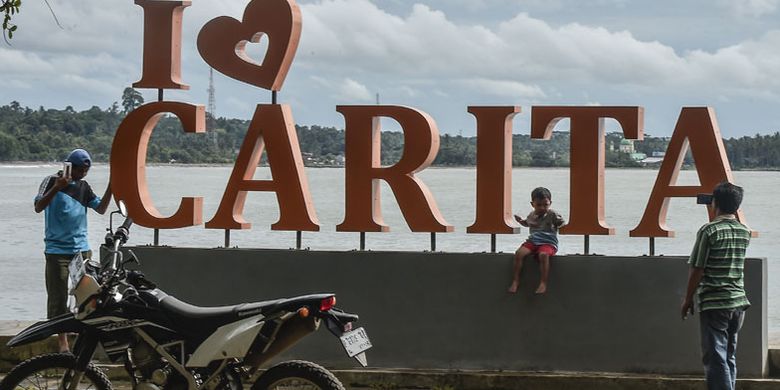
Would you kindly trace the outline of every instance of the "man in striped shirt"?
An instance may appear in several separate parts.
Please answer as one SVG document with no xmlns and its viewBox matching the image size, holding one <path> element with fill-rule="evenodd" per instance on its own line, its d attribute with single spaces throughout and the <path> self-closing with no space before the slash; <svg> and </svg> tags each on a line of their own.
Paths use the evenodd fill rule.
<svg viewBox="0 0 780 390">
<path fill-rule="evenodd" d="M 727 182 L 721 182 L 713 191 L 712 205 L 716 216 L 714 220 L 700 228 L 689 262 L 691 266 L 689 274 L 686 297 L 681 307 L 681 314 L 684 319 L 694 311 L 693 297 L 696 292 L 696 302 L 700 315 L 700 326 L 702 355 L 708 389 L 735 389 L 737 334 L 744 322 L 744 312 L 750 305 L 744 289 L 743 270 L 746 250 L 748 246 L 751 234 L 750 230 L 736 219 L 736 214 L 743 197 L 743 188 Z"/>
</svg>

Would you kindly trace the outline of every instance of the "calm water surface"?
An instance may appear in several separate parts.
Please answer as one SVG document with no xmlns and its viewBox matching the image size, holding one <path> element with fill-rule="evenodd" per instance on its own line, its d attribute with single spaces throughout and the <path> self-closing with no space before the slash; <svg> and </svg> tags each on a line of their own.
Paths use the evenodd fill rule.
<svg viewBox="0 0 780 390">
<path fill-rule="evenodd" d="M 3 218 L 0 230 L 2 253 L 0 257 L 0 319 L 32 320 L 45 317 L 45 292 L 43 278 L 43 216 L 33 212 L 33 198 L 42 179 L 59 168 L 55 165 L 0 165 L 0 179 L 8 187 L 0 202 Z M 640 255 L 648 253 L 648 239 L 628 237 L 628 232 L 638 224 L 658 172 L 650 170 L 606 170 L 606 222 L 617 230 L 616 236 L 591 236 L 591 252 L 608 255 Z M 780 172 L 734 172 L 735 181 L 747 190 L 742 209 L 750 226 L 760 232 L 760 237 L 752 241 L 748 255 L 769 258 L 769 320 L 771 333 L 780 333 L 780 298 L 780 279 L 775 277 L 777 252 L 780 248 L 780 234 L 776 228 L 780 215 L 775 193 L 780 186 Z M 437 234 L 437 250 L 449 252 L 481 252 L 490 250 L 490 236 L 465 233 L 466 227 L 473 223 L 475 211 L 475 170 L 471 168 L 442 168 L 423 171 L 420 176 L 431 190 L 447 222 L 455 226 L 455 233 Z M 150 166 L 147 172 L 150 191 L 156 206 L 164 216 L 176 212 L 181 196 L 200 196 L 204 198 L 204 221 L 212 217 L 220 201 L 232 167 Z M 342 169 L 319 168 L 305 170 L 322 231 L 315 233 L 303 232 L 303 246 L 316 250 L 353 250 L 359 247 L 359 234 L 336 232 L 334 227 L 344 219 L 344 178 Z M 247 197 L 244 218 L 253 225 L 251 230 L 231 231 L 231 245 L 244 248 L 289 248 L 295 246 L 295 232 L 270 231 L 270 225 L 279 220 L 275 194 L 252 192 Z M 523 169 L 513 170 L 513 207 L 516 212 L 529 213 L 529 192 L 536 186 L 547 186 L 553 193 L 553 208 L 568 217 L 569 169 Z M 404 250 L 421 251 L 430 249 L 430 236 L 426 233 L 411 233 L 407 228 L 390 189 L 385 184 L 382 188 L 382 208 L 385 222 L 391 227 L 391 233 L 367 233 L 366 248 L 373 250 Z M 667 225 L 676 232 L 676 239 L 656 239 L 656 254 L 688 256 L 697 228 L 708 220 L 705 209 L 690 198 L 671 200 Z M 160 243 L 166 245 L 196 247 L 216 247 L 224 245 L 224 231 L 199 227 L 160 231 Z M 89 224 L 91 243 L 95 250 L 105 233 L 108 217 L 90 213 Z M 102 194 L 108 179 L 108 166 L 98 165 L 91 170 L 87 179 L 97 194 Z M 528 232 L 524 229 L 519 235 L 499 235 L 497 241 L 498 251 L 513 252 Z M 561 236 L 561 253 L 583 253 L 582 236 Z M 129 244 L 141 245 L 153 242 L 153 230 L 134 226 Z M 681 173 L 678 185 L 699 184 L 694 170 Z M 258 168 L 257 179 L 271 179 L 269 168 Z M 684 288 L 686 275 L 681 275 L 680 286 L 659 286 L 659 288 Z"/>
</svg>

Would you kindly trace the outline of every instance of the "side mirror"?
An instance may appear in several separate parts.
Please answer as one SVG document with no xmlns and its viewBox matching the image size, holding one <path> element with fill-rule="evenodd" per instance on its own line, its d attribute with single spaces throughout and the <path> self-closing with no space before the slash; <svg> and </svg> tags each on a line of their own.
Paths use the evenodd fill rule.
<svg viewBox="0 0 780 390">
<path fill-rule="evenodd" d="M 125 204 L 124 201 L 120 200 L 118 202 L 119 212 L 120 212 L 122 216 L 127 217 L 128 213 L 127 214 L 127 209 Z"/>
</svg>

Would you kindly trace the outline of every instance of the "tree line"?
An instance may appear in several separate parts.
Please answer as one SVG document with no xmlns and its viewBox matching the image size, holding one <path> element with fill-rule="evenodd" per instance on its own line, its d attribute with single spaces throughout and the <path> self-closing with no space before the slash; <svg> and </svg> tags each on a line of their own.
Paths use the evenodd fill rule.
<svg viewBox="0 0 780 390">
<path fill-rule="evenodd" d="M 116 102 L 104 109 L 95 106 L 87 110 L 77 111 L 69 106 L 62 110 L 22 107 L 17 101 L 0 107 L 0 161 L 61 161 L 73 148 L 80 147 L 89 150 L 94 160 L 100 162 L 108 162 L 114 134 L 126 114 L 144 102 L 141 96 L 128 89 L 123 95 L 121 104 Z M 249 120 L 213 118 L 207 114 L 208 132 L 200 134 L 183 133 L 179 120 L 173 116 L 163 116 L 156 127 L 148 146 L 147 161 L 153 163 L 216 164 L 234 163 L 249 125 Z M 780 132 L 769 135 L 723 139 L 732 169 L 780 169 Z M 565 167 L 569 165 L 569 132 L 555 132 L 550 140 L 532 140 L 529 135 L 514 134 L 513 139 L 512 166 Z M 344 129 L 315 126 L 296 126 L 299 143 L 307 165 L 339 165 L 344 153 Z M 440 147 L 433 165 L 444 166 L 472 166 L 476 164 L 476 137 L 443 134 L 440 139 Z M 619 133 L 607 133 L 606 163 L 608 167 L 638 167 L 644 165 L 618 150 L 623 136 Z M 401 131 L 384 131 L 381 136 L 382 164 L 392 164 L 402 157 L 404 139 Z M 634 141 L 635 152 L 651 156 L 655 152 L 664 152 L 668 145 L 668 137 L 655 137 L 646 135 L 644 141 Z"/>
</svg>

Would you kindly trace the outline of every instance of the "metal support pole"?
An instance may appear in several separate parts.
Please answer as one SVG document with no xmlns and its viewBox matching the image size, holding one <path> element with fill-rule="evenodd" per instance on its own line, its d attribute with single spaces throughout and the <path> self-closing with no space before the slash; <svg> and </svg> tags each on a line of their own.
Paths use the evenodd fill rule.
<svg viewBox="0 0 780 390">
<path fill-rule="evenodd" d="M 360 232 L 360 250 L 363 251 L 365 250 L 365 241 L 366 235 L 365 237 L 365 232 Z"/>
<path fill-rule="evenodd" d="M 277 91 L 272 91 L 272 104 L 277 104 Z"/>
<path fill-rule="evenodd" d="M 158 101 L 160 101 L 160 102 L 164 100 L 164 91 L 161 87 L 159 90 L 158 88 Z"/>
<path fill-rule="evenodd" d="M 225 239 L 224 248 L 229 248 L 230 244 L 230 229 L 225 229 Z"/>
<path fill-rule="evenodd" d="M 435 252 L 436 250 L 436 234 L 435 232 L 431 232 L 431 237 L 430 235 L 431 241 L 431 252 Z"/>
<path fill-rule="evenodd" d="M 153 237 L 154 246 L 159 246 L 159 229 L 155 228 L 154 231 L 154 239 Z"/>
<path fill-rule="evenodd" d="M 655 241 L 654 237 L 650 237 L 649 240 L 649 256 L 655 256 Z"/>
<path fill-rule="evenodd" d="M 590 244 L 589 235 L 584 235 L 584 253 L 585 255 L 589 255 L 590 253 Z"/>
<path fill-rule="evenodd" d="M 491 234 L 491 253 L 496 253 L 496 234 Z"/>
<path fill-rule="evenodd" d="M 297 231 L 296 234 L 296 249 L 300 250 L 302 245 L 302 231 Z"/>
</svg>

